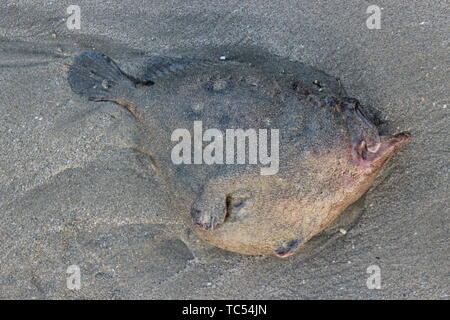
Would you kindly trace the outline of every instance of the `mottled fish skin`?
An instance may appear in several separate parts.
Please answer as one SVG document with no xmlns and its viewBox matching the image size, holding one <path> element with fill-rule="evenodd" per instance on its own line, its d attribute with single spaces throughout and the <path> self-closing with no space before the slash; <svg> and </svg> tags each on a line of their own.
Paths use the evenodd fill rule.
<svg viewBox="0 0 450 320">
<path fill-rule="evenodd" d="M 124 73 L 111 59 L 100 53 L 88 52 L 77 57 L 69 72 L 68 81 L 74 92 L 95 101 L 111 101 L 123 106 L 135 117 L 137 125 L 143 130 L 139 148 L 152 157 L 154 172 L 172 193 L 174 206 L 200 237 L 211 244 L 224 249 L 245 254 L 273 254 L 279 257 L 289 257 L 313 236 L 322 230 L 369 188 L 385 163 L 410 136 L 409 132 L 390 136 L 381 136 L 357 100 L 322 89 L 327 87 L 312 84 L 285 71 L 273 70 L 247 62 L 231 61 L 207 61 L 183 58 L 153 58 L 148 62 L 143 79 L 136 79 Z M 178 128 L 192 129 L 193 121 L 202 121 L 203 128 L 232 129 L 280 129 L 279 170 L 277 174 L 262 176 L 258 165 L 174 165 L 171 159 L 171 134 Z M 299 72 L 311 80 L 309 71 Z M 138 84 L 147 85 L 143 89 Z"/>
<path fill-rule="evenodd" d="M 166 77 L 178 72 L 186 71 L 193 68 L 198 68 L 213 64 L 210 61 L 191 58 L 184 58 L 162 57 L 151 57 L 145 67 L 145 70 L 142 81 L 154 81 L 162 77 Z"/>
</svg>

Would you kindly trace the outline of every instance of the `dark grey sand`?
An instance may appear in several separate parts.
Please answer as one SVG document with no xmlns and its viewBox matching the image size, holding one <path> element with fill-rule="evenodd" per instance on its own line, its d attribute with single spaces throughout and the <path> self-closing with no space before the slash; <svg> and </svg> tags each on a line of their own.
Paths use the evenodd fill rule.
<svg viewBox="0 0 450 320">
<path fill-rule="evenodd" d="M 50 299 L 89 298 L 314 299 L 318 298 L 385 299 L 448 299 L 450 292 L 449 146 L 450 106 L 450 27 L 448 2 L 427 0 L 376 1 L 382 9 L 381 31 L 366 28 L 366 8 L 372 1 L 245 1 L 167 1 L 75 1 L 81 8 L 81 30 L 68 30 L 65 23 L 66 7 L 74 1 L 22 1 L 7 0 L 0 3 L 0 298 Z M 341 79 L 349 95 L 378 110 L 383 121 L 382 130 L 391 133 L 409 129 L 414 139 L 392 159 L 367 195 L 336 224 L 314 240 L 300 253 L 289 258 L 243 256 L 207 246 L 186 230 L 179 216 L 164 209 L 171 196 L 161 193 L 156 203 L 150 195 L 158 182 L 147 174 L 146 159 L 132 148 L 136 129 L 129 114 L 118 105 L 86 102 L 72 93 L 66 81 L 67 65 L 75 54 L 94 48 L 111 56 L 131 71 L 139 69 L 126 58 L 132 57 L 139 62 L 143 55 L 176 54 L 199 48 L 212 59 L 227 54 L 237 47 L 258 47 L 271 53 L 309 64 Z M 74 264 L 81 268 L 81 290 L 73 291 L 66 288 L 67 267 Z M 381 289 L 368 289 L 366 270 L 372 264 L 381 268 Z"/>
</svg>

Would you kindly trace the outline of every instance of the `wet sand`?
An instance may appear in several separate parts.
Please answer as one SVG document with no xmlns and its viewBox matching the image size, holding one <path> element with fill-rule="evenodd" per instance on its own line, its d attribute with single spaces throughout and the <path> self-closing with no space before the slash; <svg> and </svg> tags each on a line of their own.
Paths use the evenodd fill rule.
<svg viewBox="0 0 450 320">
<path fill-rule="evenodd" d="M 0 298 L 47 299 L 83 298 L 125 299 L 186 299 L 448 299 L 450 293 L 449 144 L 450 6 L 443 1 L 378 1 L 382 11 L 380 30 L 369 30 L 366 25 L 368 2 L 350 1 L 338 5 L 319 1 L 254 1 L 243 4 L 239 1 L 147 1 L 125 0 L 120 3 L 81 1 L 81 30 L 69 30 L 66 25 L 68 1 L 45 2 L 7 0 L 0 4 L 0 192 Z M 378 110 L 382 132 L 391 133 L 407 130 L 413 133 L 413 140 L 392 159 L 365 197 L 334 225 L 314 240 L 300 253 L 287 259 L 234 254 L 206 246 L 185 228 L 182 218 L 164 209 L 171 196 L 161 194 L 157 203 L 149 192 L 159 183 L 147 174 L 144 159 L 132 146 L 137 133 L 131 116 L 117 104 L 85 102 L 70 91 L 66 79 L 68 66 L 73 56 L 87 49 L 102 51 L 117 60 L 128 72 L 138 72 L 140 62 L 148 55 L 175 55 L 204 48 L 204 55 L 226 55 L 241 47 L 257 47 L 272 54 L 311 65 L 341 80 L 349 95 Z M 81 271 L 81 289 L 74 291 L 66 288 L 67 268 L 77 264 Z M 367 267 L 377 264 L 381 271 L 381 289 L 367 289 Z"/>
</svg>

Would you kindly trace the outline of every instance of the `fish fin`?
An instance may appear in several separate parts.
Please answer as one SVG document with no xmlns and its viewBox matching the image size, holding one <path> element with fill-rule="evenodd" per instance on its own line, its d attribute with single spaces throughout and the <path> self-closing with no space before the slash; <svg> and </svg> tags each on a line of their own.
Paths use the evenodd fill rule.
<svg viewBox="0 0 450 320">
<path fill-rule="evenodd" d="M 130 95 L 130 90 L 134 89 L 136 85 L 136 80 L 125 74 L 111 58 L 101 53 L 93 51 L 89 51 L 83 53 L 75 58 L 74 63 L 70 68 L 68 74 L 68 81 L 71 88 L 74 92 L 93 101 L 112 101 L 122 105 L 127 105 L 127 99 Z"/>
<path fill-rule="evenodd" d="M 204 210 L 193 207 L 191 210 L 191 219 L 194 224 L 199 227 L 206 230 L 211 230 L 215 229 L 218 225 L 223 223 L 225 221 L 226 213 L 226 209 L 225 205 L 220 207 L 216 209 L 218 210 L 210 211 Z"/>
<path fill-rule="evenodd" d="M 294 254 L 302 243 L 304 241 L 300 238 L 297 239 L 294 239 L 289 241 L 285 241 L 281 243 L 281 245 L 274 250 L 274 253 L 277 257 L 281 258 L 285 258 L 290 256 Z"/>
<path fill-rule="evenodd" d="M 220 194 L 216 196 L 215 188 L 213 186 L 213 193 L 209 192 L 211 188 L 204 192 L 202 194 L 195 202 L 191 210 L 191 217 L 194 224 L 204 229 L 209 230 L 214 229 L 226 221 L 235 222 L 239 220 L 239 211 L 252 203 L 252 196 L 250 191 L 243 189 L 238 189 L 233 192 L 222 195 Z"/>
<path fill-rule="evenodd" d="M 215 197 L 211 197 L 209 193 L 204 194 L 196 201 L 191 209 L 191 217 L 192 223 L 201 228 L 205 230 L 212 230 L 224 222 L 227 216 L 227 208 L 226 197 L 222 198 L 221 196 Z"/>
<path fill-rule="evenodd" d="M 159 57 L 152 57 L 147 63 L 145 69 L 144 75 L 142 81 L 153 81 L 168 75 L 176 73 L 185 71 L 191 68 L 207 66 L 212 64 L 212 62 L 205 60 L 186 58 Z"/>
</svg>

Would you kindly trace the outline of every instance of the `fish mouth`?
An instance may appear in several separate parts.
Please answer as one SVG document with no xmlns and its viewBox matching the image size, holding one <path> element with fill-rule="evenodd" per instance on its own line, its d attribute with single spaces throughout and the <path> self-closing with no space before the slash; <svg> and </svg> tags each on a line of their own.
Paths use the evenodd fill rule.
<svg viewBox="0 0 450 320">
<path fill-rule="evenodd" d="M 388 159 L 405 143 L 411 140 L 411 133 L 407 132 L 403 132 L 390 136 L 380 136 L 380 141 L 377 145 L 367 146 L 364 140 L 361 141 L 357 144 L 352 146 L 352 156 L 353 160 L 357 163 L 357 165 L 364 168 L 379 167 Z"/>
</svg>

